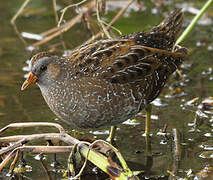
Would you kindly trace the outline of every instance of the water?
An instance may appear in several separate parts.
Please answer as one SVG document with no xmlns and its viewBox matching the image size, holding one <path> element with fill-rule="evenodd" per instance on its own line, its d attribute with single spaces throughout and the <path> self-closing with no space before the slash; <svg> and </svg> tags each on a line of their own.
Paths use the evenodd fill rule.
<svg viewBox="0 0 213 180">
<path fill-rule="evenodd" d="M 182 45 L 188 48 L 190 53 L 189 57 L 181 69 L 182 73 L 185 77 L 184 81 L 179 80 L 178 76 L 174 75 L 159 97 L 161 101 L 154 102 L 153 117 L 151 124 L 151 128 L 152 136 L 151 140 L 153 157 L 147 156 L 145 148 L 145 138 L 142 136 L 144 132 L 144 111 L 137 116 L 133 123 L 130 122 L 120 125 L 116 135 L 116 143 L 126 160 L 131 163 L 130 168 L 140 170 L 146 170 L 146 174 L 140 177 L 145 178 L 168 179 L 170 174 L 166 170 L 173 171 L 179 177 L 186 177 L 188 172 L 192 171 L 191 176 L 195 175 L 199 176 L 201 171 L 205 171 L 208 166 L 212 167 L 213 126 L 212 121 L 213 116 L 211 108 L 209 112 L 204 112 L 207 117 L 199 116 L 197 109 L 201 101 L 213 95 L 213 73 L 211 69 L 213 65 L 213 52 L 212 48 L 213 44 L 213 6 L 208 11 L 203 19 L 204 24 L 200 23 L 194 28 Z M 31 57 L 31 53 L 26 51 L 26 47 L 16 34 L 9 22 L 11 17 L 15 14 L 22 2 L 18 2 L 14 0 L 2 1 L 0 5 L 0 20 L 1 24 L 0 33 L 0 126 L 1 128 L 11 123 L 18 122 L 55 122 L 59 123 L 63 126 L 72 134 L 72 129 L 56 118 L 45 103 L 37 86 L 33 86 L 28 90 L 21 92 L 20 89 L 26 73 L 23 69 L 26 65 L 26 60 Z M 167 1 L 165 8 L 156 8 L 154 4 L 144 1 L 143 11 L 138 11 L 135 6 L 115 23 L 115 27 L 122 31 L 123 34 L 139 31 L 142 29 L 147 29 L 159 23 L 165 14 L 174 7 L 188 7 L 188 11 L 193 12 L 195 7 L 201 7 L 204 1 L 179 1 L 175 2 Z M 46 1 L 39 0 L 30 2 L 23 15 L 17 19 L 17 26 L 20 32 L 26 32 L 38 34 L 55 26 L 55 18 L 52 9 L 51 1 Z M 65 34 L 64 37 L 68 49 L 72 49 L 91 37 L 91 36 L 82 24 L 79 23 Z M 33 179 L 48 179 L 41 165 L 40 161 L 33 159 L 37 154 L 24 154 L 28 165 L 32 166 L 32 172 L 26 172 L 24 175 Z M 3 135 L 31 134 L 34 133 L 55 132 L 54 128 L 41 127 L 39 128 L 10 129 Z M 174 127 L 178 132 L 178 137 L 180 144 L 181 159 L 178 163 L 174 161 L 173 155 L 174 143 L 172 136 Z M 80 137 L 87 137 L 99 139 L 104 139 L 108 136 L 107 129 L 95 131 L 79 132 Z M 50 49 L 54 45 L 60 42 L 60 37 L 39 48 L 39 51 Z M 68 155 L 64 153 L 57 156 L 57 159 L 65 168 Z M 116 7 L 105 16 L 105 20 L 111 20 L 118 10 Z M 186 11 L 184 25 L 186 26 L 194 15 Z M 51 172 L 52 178 L 55 179 L 60 178 L 63 173 L 57 169 L 57 173 Z M 51 170 L 52 155 L 48 155 L 46 162 L 49 169 Z M 199 98 L 192 106 L 185 105 L 190 100 L 197 97 Z M 194 121 L 196 113 L 198 115 L 196 128 L 194 126 Z M 57 50 L 63 53 L 63 47 L 58 45 Z M 33 44 L 34 40 L 27 40 L 28 45 Z M 105 176 L 98 174 L 98 179 L 104 179 Z M 211 179 L 211 169 L 208 178 Z M 161 129 L 167 127 L 165 132 Z M 64 7 L 63 2 L 59 6 Z M 88 170 L 89 174 L 95 174 Z M 85 179 L 89 179 L 89 175 Z M 90 179 L 94 179 L 93 175 Z M 159 14 L 154 13 L 164 12 Z M 2 176 L 5 177 L 3 172 Z"/>
</svg>

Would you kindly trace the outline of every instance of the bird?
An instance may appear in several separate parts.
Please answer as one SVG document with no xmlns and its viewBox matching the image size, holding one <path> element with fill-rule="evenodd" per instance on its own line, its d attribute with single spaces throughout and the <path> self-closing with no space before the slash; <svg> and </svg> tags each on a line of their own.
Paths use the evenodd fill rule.
<svg viewBox="0 0 213 180">
<path fill-rule="evenodd" d="M 117 125 L 133 117 L 143 109 L 147 107 L 160 93 L 168 80 L 175 70 L 178 69 L 187 56 L 187 49 L 183 47 L 175 45 L 175 43 L 181 30 L 183 19 L 183 13 L 181 9 L 174 9 L 159 25 L 155 26 L 149 30 L 138 32 L 111 39 L 105 39 L 95 40 L 89 43 L 86 43 L 75 49 L 68 55 L 64 56 L 60 56 L 50 52 L 41 52 L 34 55 L 30 61 L 30 72 L 28 77 L 22 85 L 21 90 L 24 90 L 36 83 L 39 87 L 44 98 L 49 107 L 55 114 L 59 118 L 75 129 L 94 129 Z"/>
</svg>

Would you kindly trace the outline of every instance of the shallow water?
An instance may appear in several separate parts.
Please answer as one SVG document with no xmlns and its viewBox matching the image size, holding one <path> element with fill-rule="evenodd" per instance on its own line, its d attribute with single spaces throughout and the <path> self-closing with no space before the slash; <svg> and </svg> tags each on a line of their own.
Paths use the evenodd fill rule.
<svg viewBox="0 0 213 180">
<path fill-rule="evenodd" d="M 177 75 L 173 76 L 159 97 L 162 102 L 155 101 L 153 108 L 153 118 L 151 124 L 151 128 L 152 136 L 151 141 L 153 157 L 147 156 L 145 148 L 145 138 L 142 136 L 144 132 L 144 111 L 136 117 L 138 123 L 127 123 L 120 125 L 116 135 L 116 143 L 126 160 L 131 163 L 130 169 L 146 170 L 146 174 L 140 177 L 145 178 L 168 179 L 170 174 L 166 170 L 172 171 L 179 177 L 186 177 L 188 171 L 192 170 L 192 177 L 200 172 L 209 166 L 213 166 L 212 160 L 213 152 L 213 117 L 212 110 L 205 112 L 206 117 L 199 115 L 196 129 L 193 128 L 193 123 L 198 106 L 205 99 L 213 95 L 213 73 L 211 68 L 213 67 L 213 7 L 210 7 L 201 22 L 192 31 L 181 45 L 187 47 L 190 53 L 189 57 L 182 67 L 181 72 L 185 77 L 184 81 L 180 81 Z M 21 93 L 20 88 L 24 80 L 24 74 L 23 67 L 27 66 L 26 60 L 30 58 L 31 54 L 23 43 L 18 37 L 13 28 L 9 22 L 22 3 L 14 0 L 2 1 L 0 5 L 0 20 L 1 24 L 0 31 L 0 128 L 15 122 L 55 122 L 59 123 L 66 128 L 66 130 L 72 132 L 72 128 L 60 121 L 56 117 L 49 109 L 43 99 L 37 86 L 34 86 L 27 90 Z M 164 7 L 156 9 L 155 4 L 145 1 L 141 12 L 135 6 L 116 22 L 115 26 L 124 34 L 139 31 L 142 29 L 147 29 L 159 23 L 168 12 L 175 7 L 187 7 L 187 12 L 185 13 L 184 28 L 188 24 L 194 15 L 192 12 L 196 12 L 196 8 L 201 8 L 204 2 L 198 1 L 165 1 L 168 3 Z M 51 1 L 47 1 L 38 0 L 30 3 L 27 7 L 23 15 L 17 19 L 17 26 L 20 32 L 40 33 L 55 26 L 55 18 L 52 9 Z M 69 31 L 63 35 L 68 49 L 71 49 L 79 45 L 91 37 L 82 24 L 78 24 Z M 24 175 L 33 179 L 47 179 L 47 176 L 43 170 L 40 162 L 34 159 L 35 154 L 25 154 L 28 165 L 32 166 L 32 172 L 26 172 Z M 26 134 L 48 132 L 54 132 L 54 128 L 41 127 L 41 128 L 10 129 L 4 135 Z M 89 137 L 99 139 L 105 139 L 108 135 L 107 129 L 95 131 L 79 132 L 80 137 Z M 178 132 L 178 136 L 180 147 L 181 157 L 179 162 L 175 162 L 173 156 L 174 145 L 173 136 L 173 130 L 175 127 Z M 111 20 L 122 4 L 116 3 L 117 7 L 111 11 L 105 16 L 106 20 Z M 41 47 L 38 51 L 49 49 L 53 45 L 60 42 L 60 37 Z M 69 154 L 62 154 L 56 159 L 66 167 L 66 161 Z M 184 104 L 195 97 L 199 98 L 197 102 L 194 106 L 188 106 Z M 160 135 L 159 131 L 167 125 L 166 136 Z M 58 172 L 56 173 L 52 172 L 53 179 L 60 178 L 62 173 Z M 50 165 L 52 154 L 47 159 L 47 166 L 51 169 Z M 63 53 L 63 47 L 58 45 L 58 51 Z M 28 45 L 33 44 L 34 40 L 27 40 Z M 99 175 L 96 179 L 104 179 L 104 177 Z M 211 172 L 208 178 L 212 179 Z M 171 89 L 176 87 L 176 91 Z M 64 3 L 59 6 L 63 7 Z M 170 95 L 173 91 L 174 95 Z"/>
</svg>

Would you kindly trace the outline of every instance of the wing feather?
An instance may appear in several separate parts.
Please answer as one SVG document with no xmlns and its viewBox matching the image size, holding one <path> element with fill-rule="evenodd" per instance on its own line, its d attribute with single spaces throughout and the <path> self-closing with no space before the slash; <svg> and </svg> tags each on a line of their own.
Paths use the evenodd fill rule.
<svg viewBox="0 0 213 180">
<path fill-rule="evenodd" d="M 81 49 L 73 53 L 70 57 L 73 74 L 79 77 L 88 76 L 97 77 L 112 83 L 130 83 L 141 80 L 148 76 L 154 75 L 156 70 L 160 69 L 163 72 L 157 73 L 163 77 L 165 72 L 168 76 L 174 72 L 181 63 L 185 57 L 185 54 L 181 52 L 173 52 L 166 50 L 159 49 L 138 45 L 136 45 L 134 41 L 128 40 L 118 39 L 120 40 L 106 40 L 98 41 L 89 45 L 88 44 L 86 49 L 84 45 L 82 49 Z"/>
</svg>

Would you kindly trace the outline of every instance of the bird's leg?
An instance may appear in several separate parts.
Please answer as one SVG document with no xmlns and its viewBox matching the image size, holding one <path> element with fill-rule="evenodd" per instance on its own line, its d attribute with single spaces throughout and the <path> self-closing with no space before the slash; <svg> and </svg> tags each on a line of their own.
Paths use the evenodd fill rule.
<svg viewBox="0 0 213 180">
<path fill-rule="evenodd" d="M 151 137 L 150 136 L 146 136 L 145 138 L 146 144 L 146 150 L 147 156 L 151 156 L 152 155 L 151 144 Z"/>
<path fill-rule="evenodd" d="M 152 106 L 153 105 L 149 104 L 145 107 L 146 112 L 146 116 L 145 131 L 145 135 L 148 136 L 149 136 L 150 132 L 150 126 L 151 116 Z"/>
<path fill-rule="evenodd" d="M 114 140 L 116 129 L 118 127 L 114 126 L 111 126 L 110 132 L 109 136 L 106 140 L 112 144 Z"/>
<path fill-rule="evenodd" d="M 151 146 L 150 131 L 150 126 L 151 116 L 152 106 L 153 105 L 149 104 L 145 107 L 146 113 L 146 117 L 145 128 L 145 132 L 146 146 L 146 150 L 148 154 L 151 154 Z"/>
</svg>

